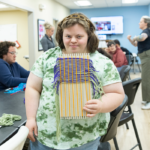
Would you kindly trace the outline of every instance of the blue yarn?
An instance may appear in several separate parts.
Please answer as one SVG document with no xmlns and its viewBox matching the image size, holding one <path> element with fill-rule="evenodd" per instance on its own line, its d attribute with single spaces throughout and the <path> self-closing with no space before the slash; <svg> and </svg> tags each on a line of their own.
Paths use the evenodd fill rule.
<svg viewBox="0 0 150 150">
<path fill-rule="evenodd" d="M 21 91 L 23 91 L 24 88 L 26 88 L 26 83 L 21 83 L 16 87 L 12 89 L 14 90 L 9 90 L 3 93 L 15 93 Z"/>
</svg>

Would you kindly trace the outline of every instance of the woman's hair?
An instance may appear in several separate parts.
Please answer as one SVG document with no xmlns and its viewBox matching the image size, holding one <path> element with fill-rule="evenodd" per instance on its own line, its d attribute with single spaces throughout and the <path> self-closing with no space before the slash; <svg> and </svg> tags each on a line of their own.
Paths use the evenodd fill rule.
<svg viewBox="0 0 150 150">
<path fill-rule="evenodd" d="M 45 24 L 44 22 L 45 31 L 47 29 L 51 29 L 53 27 L 50 23 L 46 22 Z"/>
<path fill-rule="evenodd" d="M 16 44 L 12 42 L 4 41 L 5 42 L 0 42 L 0 58 L 3 59 L 3 55 L 7 55 L 9 47 L 11 46 L 15 47 L 16 45 Z"/>
<path fill-rule="evenodd" d="M 148 16 L 142 16 L 142 18 L 143 18 L 145 23 L 147 23 L 147 28 L 149 28 L 150 30 L 150 17 Z"/>
<path fill-rule="evenodd" d="M 101 48 L 98 48 L 97 51 L 103 55 L 109 58 L 110 59 L 112 59 L 112 56 L 106 52 L 106 51 Z"/>
<path fill-rule="evenodd" d="M 74 24 L 78 24 L 82 26 L 85 30 L 88 35 L 87 48 L 90 53 L 94 53 L 97 49 L 98 48 L 99 40 L 95 33 L 94 34 L 95 28 L 95 26 L 93 24 L 84 14 L 80 13 L 75 13 L 71 15 L 70 15 L 62 20 L 62 21 L 58 23 L 58 25 L 56 33 L 56 41 L 57 41 L 59 46 L 62 50 L 66 48 L 65 47 L 63 41 L 63 30 L 70 27 L 76 25 Z"/>
</svg>

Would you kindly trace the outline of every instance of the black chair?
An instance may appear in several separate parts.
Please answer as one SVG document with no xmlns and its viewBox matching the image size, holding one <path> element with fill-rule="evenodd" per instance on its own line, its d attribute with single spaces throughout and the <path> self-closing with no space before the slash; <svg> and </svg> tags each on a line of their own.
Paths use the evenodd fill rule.
<svg viewBox="0 0 150 150">
<path fill-rule="evenodd" d="M 139 138 L 137 130 L 134 119 L 134 115 L 133 113 L 130 105 L 132 105 L 134 101 L 136 93 L 141 82 L 141 78 L 136 78 L 138 79 L 135 79 L 123 82 L 123 86 L 125 93 L 128 97 L 128 101 L 127 105 L 128 109 L 127 111 L 124 110 L 120 120 L 119 122 L 119 126 L 124 125 L 122 124 L 126 124 L 128 130 L 129 128 L 127 124 L 127 122 L 131 120 L 132 122 L 136 137 L 138 144 L 135 145 L 132 149 L 133 149 L 138 146 L 139 146 L 139 149 L 142 150 L 142 146 Z M 116 145 L 118 145 L 117 142 L 116 140 Z"/>
<path fill-rule="evenodd" d="M 106 142 L 112 139 L 114 140 L 114 143 L 116 143 L 116 139 L 115 137 L 117 133 L 118 123 L 119 125 L 120 118 L 124 109 L 125 108 L 128 101 L 128 97 L 126 95 L 125 97 L 122 104 L 120 106 L 110 113 L 111 117 L 110 122 L 108 126 L 107 133 L 103 136 L 101 137 L 100 141 L 101 143 L 98 149 L 99 150 L 110 150 L 110 146 L 108 142 Z M 115 145 L 116 147 L 116 144 Z"/>
<path fill-rule="evenodd" d="M 139 62 L 137 58 L 135 58 L 135 62 L 134 61 L 134 57 L 131 55 L 126 55 L 126 56 L 128 63 L 129 66 L 132 67 L 134 63 L 138 63 L 137 64 L 140 72 L 141 72 L 140 65 L 139 67 Z M 134 72 L 135 74 L 135 69 Z"/>
<path fill-rule="evenodd" d="M 133 65 L 134 59 L 132 55 L 126 55 L 127 61 L 128 61 L 128 65 L 131 66 Z"/>
<path fill-rule="evenodd" d="M 127 78 L 130 79 L 130 71 L 131 67 L 129 65 L 126 65 L 122 66 L 122 67 L 119 73 L 122 81 L 123 82 L 127 80 Z"/>
</svg>

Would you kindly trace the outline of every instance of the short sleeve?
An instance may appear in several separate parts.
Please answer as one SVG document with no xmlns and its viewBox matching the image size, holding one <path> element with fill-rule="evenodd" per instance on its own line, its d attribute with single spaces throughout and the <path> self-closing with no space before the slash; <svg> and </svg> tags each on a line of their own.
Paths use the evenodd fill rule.
<svg viewBox="0 0 150 150">
<path fill-rule="evenodd" d="M 150 36 L 150 31 L 148 29 L 144 29 L 146 30 L 142 30 L 144 31 L 140 34 L 145 33 L 149 36 Z"/>
<path fill-rule="evenodd" d="M 33 66 L 31 70 L 32 73 L 37 76 L 41 78 L 43 78 L 44 74 L 44 54 L 42 54 L 36 61 Z"/>
<path fill-rule="evenodd" d="M 116 67 L 112 61 L 108 59 L 106 59 L 105 62 L 104 69 L 102 75 L 102 86 L 104 86 L 115 83 L 120 82 L 122 82 L 120 78 L 119 72 L 118 71 Z"/>
</svg>

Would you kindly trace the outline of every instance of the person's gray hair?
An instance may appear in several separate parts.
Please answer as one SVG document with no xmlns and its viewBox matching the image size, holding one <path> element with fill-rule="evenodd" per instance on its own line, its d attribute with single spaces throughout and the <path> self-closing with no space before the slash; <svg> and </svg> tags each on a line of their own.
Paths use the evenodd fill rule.
<svg viewBox="0 0 150 150">
<path fill-rule="evenodd" d="M 148 16 L 142 16 L 142 18 L 143 18 L 145 23 L 147 23 L 147 26 L 150 30 L 150 17 Z"/>
<path fill-rule="evenodd" d="M 45 31 L 47 29 L 51 29 L 53 27 L 50 23 L 46 22 L 45 24 L 44 22 Z"/>
</svg>

